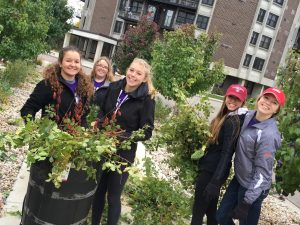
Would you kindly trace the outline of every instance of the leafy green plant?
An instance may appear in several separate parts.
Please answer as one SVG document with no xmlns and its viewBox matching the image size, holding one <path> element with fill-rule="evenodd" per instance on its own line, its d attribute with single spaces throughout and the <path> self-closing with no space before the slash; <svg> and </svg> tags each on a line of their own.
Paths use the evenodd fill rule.
<svg viewBox="0 0 300 225">
<path fill-rule="evenodd" d="M 286 103 L 279 116 L 279 128 L 283 137 L 281 148 L 277 151 L 276 156 L 277 162 L 276 175 L 279 179 L 276 180 L 276 188 L 279 193 L 291 194 L 293 195 L 295 191 L 300 191 L 300 102 L 299 98 L 300 80 L 300 54 L 291 52 L 286 61 L 286 66 L 279 69 L 278 76 L 278 85 L 283 89 L 286 96 Z"/>
<path fill-rule="evenodd" d="M 208 90 L 213 84 L 221 82 L 224 78 L 222 62 L 212 64 L 213 54 L 218 45 L 219 35 L 202 33 L 199 37 L 195 38 L 195 25 L 184 25 L 173 31 L 165 32 L 162 40 L 156 40 L 153 47 L 151 64 L 154 72 L 154 85 L 164 97 L 170 98 L 176 100 L 176 92 L 173 91 L 177 88 L 182 90 L 187 97 L 190 97 L 195 95 L 202 91 Z"/>
<path fill-rule="evenodd" d="M 15 87 L 23 83 L 26 79 L 26 78 L 35 73 L 35 65 L 32 63 L 28 61 L 18 59 L 18 60 L 13 61 L 6 64 L 6 68 L 0 78 L 1 79 L 0 82 L 6 82 L 8 83 L 10 87 Z"/>
<path fill-rule="evenodd" d="M 164 123 L 165 121 L 169 116 L 171 112 L 171 108 L 168 107 L 164 105 L 164 104 L 161 98 L 157 97 L 156 99 L 155 108 L 155 122 L 158 123 Z"/>
<path fill-rule="evenodd" d="M 209 114 L 210 107 L 208 103 L 208 97 L 204 93 L 197 104 L 193 106 L 188 102 L 184 94 L 177 90 L 177 99 L 181 99 L 177 103 L 176 107 L 165 122 L 161 126 L 152 139 L 157 142 L 158 146 L 165 148 L 167 152 L 171 153 L 171 156 L 168 160 L 169 166 L 173 169 L 177 171 L 179 179 L 185 187 L 190 187 L 194 182 L 197 172 L 197 160 L 202 156 L 204 148 L 210 134 L 209 131 L 209 124 L 207 119 Z"/>
<path fill-rule="evenodd" d="M 123 130 L 115 124 L 114 120 L 108 121 L 104 128 L 99 130 L 95 127 L 86 129 L 77 125 L 67 118 L 64 122 L 63 130 L 52 120 L 46 117 L 42 117 L 44 118 L 33 120 L 28 119 L 25 125 L 14 134 L 10 134 L 2 135 L 0 141 L 0 150 L 5 154 L 8 147 L 16 148 L 28 145 L 27 158 L 27 164 L 30 165 L 38 161 L 49 160 L 52 164 L 52 169 L 48 181 L 52 181 L 58 189 L 62 181 L 62 173 L 67 168 L 69 163 L 71 163 L 71 168 L 86 171 L 89 178 L 95 178 L 96 174 L 96 170 L 93 165 L 93 162 L 99 162 L 104 157 L 106 159 L 101 168 L 121 172 L 120 166 L 126 164 L 126 161 L 120 159 L 120 157 L 116 154 L 117 148 L 130 149 L 130 143 L 138 136 L 143 135 L 142 131 L 137 131 L 127 140 L 120 142 L 118 139 L 118 135 L 122 134 Z"/>
<path fill-rule="evenodd" d="M 176 220 L 176 224 L 189 224 L 188 218 L 191 211 L 191 199 L 182 188 L 175 185 L 171 185 L 168 181 L 153 176 L 155 173 L 153 166 L 150 159 L 147 159 L 145 164 L 147 172 L 147 176 L 141 179 L 130 179 L 125 189 L 125 192 L 128 198 L 128 204 L 132 207 L 131 214 L 133 218 L 131 224 L 136 225 L 146 224 L 149 225 L 173 225 Z"/>
<path fill-rule="evenodd" d="M 12 93 L 11 88 L 8 81 L 3 80 L 2 81 L 0 77 L 0 105 L 3 104 L 7 103 L 8 98 L 11 94 Z M 0 72 L 0 76 L 1 78 L 1 74 Z"/>
<path fill-rule="evenodd" d="M 11 94 L 12 93 L 11 89 L 12 87 L 16 87 L 22 84 L 27 78 L 32 76 L 36 76 L 35 74 L 37 73 L 35 69 L 35 65 L 29 61 L 21 60 L 15 60 L 17 61 L 8 62 L 5 69 L 0 71 L 0 102 L 2 103 L 6 103 L 7 99 Z"/>
<path fill-rule="evenodd" d="M 48 50 L 49 48 L 46 42 L 47 34 L 49 27 L 49 23 L 47 13 L 46 1 L 40 0 L 33 1 L 24 0 L 20 1 L 0 1 L 0 24 L 4 27 L 0 34 L 0 57 L 6 60 L 27 59 L 34 59 L 39 54 Z"/>
</svg>

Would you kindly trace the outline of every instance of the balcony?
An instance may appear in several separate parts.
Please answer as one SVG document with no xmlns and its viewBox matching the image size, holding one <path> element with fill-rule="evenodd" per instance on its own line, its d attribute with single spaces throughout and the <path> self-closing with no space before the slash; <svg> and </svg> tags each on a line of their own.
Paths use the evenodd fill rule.
<svg viewBox="0 0 300 225">
<path fill-rule="evenodd" d="M 199 2 L 199 0 L 151 0 L 151 1 L 163 3 L 170 5 L 172 5 L 185 8 L 190 9 L 197 10 Z"/>
<path fill-rule="evenodd" d="M 121 10 L 118 12 L 118 16 L 123 19 L 125 20 L 129 20 L 130 21 L 135 22 L 139 21 L 141 17 L 141 13 L 134 13 L 130 11 L 126 10 Z"/>
</svg>

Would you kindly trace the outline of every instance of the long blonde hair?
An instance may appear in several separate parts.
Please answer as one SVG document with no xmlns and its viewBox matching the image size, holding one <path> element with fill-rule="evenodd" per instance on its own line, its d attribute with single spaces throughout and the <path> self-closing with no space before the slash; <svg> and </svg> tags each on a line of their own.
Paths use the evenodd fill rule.
<svg viewBox="0 0 300 225">
<path fill-rule="evenodd" d="M 95 70 L 96 72 L 96 67 L 98 63 L 102 60 L 106 62 L 108 65 L 108 70 L 105 80 L 108 81 L 112 81 L 110 82 L 114 81 L 114 78 L 112 66 L 111 62 L 108 57 L 104 56 L 102 56 L 94 63 L 93 68 L 91 72 L 91 76 L 92 82 L 95 78 L 96 74 Z"/>
<path fill-rule="evenodd" d="M 152 70 L 150 65 L 146 60 L 139 58 L 134 58 L 134 59 L 130 65 L 134 63 L 137 63 L 144 66 L 146 78 L 146 82 L 148 86 L 149 91 L 148 94 L 152 97 L 150 98 L 154 98 L 156 94 L 156 91 L 153 85 L 152 80 Z"/>
</svg>

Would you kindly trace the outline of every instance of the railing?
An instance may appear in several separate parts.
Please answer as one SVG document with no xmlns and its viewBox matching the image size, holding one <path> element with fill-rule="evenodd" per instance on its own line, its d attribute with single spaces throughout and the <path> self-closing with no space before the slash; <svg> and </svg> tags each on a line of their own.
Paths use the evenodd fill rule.
<svg viewBox="0 0 300 225">
<path fill-rule="evenodd" d="M 130 11 L 119 11 L 118 16 L 120 17 L 129 19 L 138 21 L 138 19 L 139 21 L 141 17 L 141 13 L 133 13 Z"/>
<path fill-rule="evenodd" d="M 190 8 L 197 9 L 199 2 L 199 0 L 156 0 L 154 1 L 165 3 L 171 4 L 179 6 L 182 6 Z"/>
</svg>

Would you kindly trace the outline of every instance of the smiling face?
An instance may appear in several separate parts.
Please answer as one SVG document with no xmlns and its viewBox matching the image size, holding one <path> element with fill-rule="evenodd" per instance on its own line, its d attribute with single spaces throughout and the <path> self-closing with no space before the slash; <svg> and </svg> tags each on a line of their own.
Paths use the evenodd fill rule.
<svg viewBox="0 0 300 225">
<path fill-rule="evenodd" d="M 258 99 L 257 104 L 257 115 L 262 118 L 265 119 L 271 118 L 271 117 L 279 111 L 280 106 L 274 95 L 268 93 L 263 95 Z"/>
<path fill-rule="evenodd" d="M 107 62 L 104 60 L 100 60 L 95 66 L 95 80 L 98 82 L 100 82 L 106 79 L 107 74 L 109 70 L 109 66 Z"/>
<path fill-rule="evenodd" d="M 78 74 L 81 68 L 81 60 L 80 55 L 78 52 L 69 50 L 65 52 L 61 62 L 59 64 L 61 68 L 61 73 L 62 77 L 66 80 L 74 80 L 76 75 L 77 74 Z"/>
<path fill-rule="evenodd" d="M 225 102 L 226 106 L 227 107 L 229 111 L 234 111 L 239 108 L 243 105 L 243 103 L 240 99 L 233 95 L 230 95 L 226 96 Z"/>
<path fill-rule="evenodd" d="M 145 66 L 142 64 L 138 62 L 133 62 L 129 67 L 127 70 L 126 75 L 126 82 L 125 91 L 127 92 L 131 92 L 135 90 L 144 82 L 146 82 L 146 73 Z"/>
</svg>

